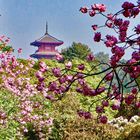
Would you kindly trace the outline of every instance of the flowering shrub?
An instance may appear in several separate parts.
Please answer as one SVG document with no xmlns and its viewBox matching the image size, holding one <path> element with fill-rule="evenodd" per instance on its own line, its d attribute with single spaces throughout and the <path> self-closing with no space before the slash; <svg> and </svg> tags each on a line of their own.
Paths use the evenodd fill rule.
<svg viewBox="0 0 140 140">
<path fill-rule="evenodd" d="M 137 5 L 130 2 L 123 2 L 121 10 L 114 14 L 104 14 L 106 11 L 106 6 L 103 4 L 95 4 L 90 7 L 92 8 L 83 7 L 79 10 L 83 13 L 88 13 L 92 17 L 99 14 L 106 18 L 105 24 L 101 26 L 96 25 L 92 25 L 92 28 L 95 32 L 94 38 L 92 39 L 96 42 L 104 42 L 105 46 L 111 49 L 112 55 L 109 63 L 103 63 L 99 62 L 95 63 L 91 63 L 92 67 L 87 74 L 84 70 L 86 68 L 84 64 L 79 64 L 76 69 L 73 67 L 73 63 L 69 61 L 70 62 L 65 62 L 65 66 L 63 69 L 57 68 L 52 68 L 52 72 L 56 79 L 48 84 L 48 94 L 47 98 L 53 101 L 60 100 L 65 96 L 67 91 L 69 91 L 72 85 L 76 85 L 76 91 L 84 96 L 92 97 L 99 96 L 103 97 L 96 101 L 95 100 L 91 103 L 88 110 L 78 110 L 77 112 L 79 116 L 87 119 L 91 119 L 92 115 L 90 112 L 91 109 L 96 102 L 101 102 L 97 107 L 96 105 L 95 110 L 97 114 L 98 121 L 102 123 L 107 123 L 108 118 L 105 114 L 105 110 L 109 107 L 113 110 L 119 110 L 123 109 L 122 107 L 123 103 L 129 106 L 133 106 L 139 109 L 139 99 L 138 95 L 139 89 L 139 81 L 138 83 L 139 75 L 139 69 L 140 71 L 139 62 L 140 58 L 139 56 L 140 52 L 139 47 L 139 35 L 140 33 L 138 24 L 133 30 L 134 34 L 130 35 L 128 34 L 128 30 L 130 27 L 130 20 L 126 20 L 126 18 L 135 18 L 139 15 L 140 2 L 138 1 Z M 89 77 L 93 77 L 96 75 L 100 75 L 102 79 L 100 80 L 99 84 L 95 88 L 88 84 L 86 78 Z M 130 59 L 126 63 L 122 63 L 121 60 L 124 55 L 127 48 L 131 48 L 134 50 Z M 104 37 L 101 32 L 96 32 L 101 27 L 108 28 L 116 33 L 116 36 L 108 34 Z M 132 92 L 124 96 L 124 88 L 130 88 Z M 94 55 L 93 57 L 90 53 L 87 57 L 87 61 L 94 61 Z M 43 91 L 44 85 L 42 85 L 43 80 L 39 80 L 40 84 L 38 90 Z M 102 71 L 100 71 L 99 66 L 101 65 L 105 65 L 108 67 Z M 124 84 L 124 81 L 127 76 L 129 76 L 131 80 Z M 119 73 L 120 69 L 124 71 L 124 75 L 120 77 Z M 114 83 L 114 79 L 117 79 L 117 84 Z M 38 79 L 42 79 L 42 77 L 38 75 Z M 96 69 L 96 72 L 92 71 Z"/>
<path fill-rule="evenodd" d="M 60 76 L 61 70 L 65 68 L 61 63 L 54 62 L 49 60 L 45 64 L 45 60 L 41 60 L 36 62 L 31 59 L 25 60 L 20 59 L 16 59 L 10 52 L 4 52 L 0 54 L 1 58 L 0 75 L 0 91 L 2 91 L 0 103 L 2 104 L 1 109 L 1 127 L 3 126 L 8 129 L 6 135 L 8 138 L 12 138 L 7 133 L 11 133 L 11 125 L 16 127 L 12 133 L 16 133 L 16 137 L 22 137 L 43 138 L 48 137 L 53 134 L 52 128 L 54 127 L 53 120 L 58 121 L 63 119 L 61 118 L 75 118 L 74 115 L 77 116 L 76 111 L 81 108 L 85 106 L 85 105 L 80 106 L 78 99 L 85 104 L 89 104 L 90 99 L 85 99 L 80 96 L 79 97 L 74 93 L 72 94 L 73 90 L 75 86 L 72 86 L 71 94 L 70 98 L 67 93 L 68 98 L 64 100 L 58 100 L 59 94 L 55 96 L 49 92 L 48 93 L 48 88 L 56 88 L 50 85 L 50 81 L 55 81 Z M 74 60 L 71 62 L 66 63 L 66 67 L 68 70 L 72 68 L 72 63 L 76 70 L 78 66 L 82 71 L 84 67 L 81 63 L 84 63 L 84 61 L 79 62 L 78 60 Z M 84 70 L 87 71 L 92 67 L 87 63 Z M 12 100 L 8 105 L 1 102 L 9 100 Z M 97 84 L 91 82 L 91 86 L 97 86 Z M 68 104 L 71 96 L 74 96 L 71 100 L 70 105 Z M 5 89 L 10 92 L 4 95 Z M 100 78 L 93 77 L 98 82 Z M 2 139 L 6 139 L 1 133 Z M 55 106 L 53 111 L 53 107 L 50 105 L 53 104 Z M 93 78 L 88 77 L 92 80 Z M 60 102 L 62 102 L 60 107 Z M 66 106 L 64 109 L 64 105 Z M 63 124 L 63 120 L 61 123 Z"/>
<path fill-rule="evenodd" d="M 108 122 L 110 124 L 121 131 L 123 131 L 125 126 L 129 125 L 129 124 L 138 122 L 140 119 L 140 117 L 136 115 L 134 116 L 130 119 L 131 120 L 125 119 L 121 116 L 117 118 L 115 118 Z"/>
<path fill-rule="evenodd" d="M 100 87 L 101 83 L 106 82 L 110 86 L 102 88 L 101 92 L 105 92 L 106 91 L 107 96 L 105 97 L 105 101 L 112 100 L 116 100 L 118 105 L 114 104 L 110 106 L 114 110 L 121 110 L 121 107 L 123 103 L 129 106 L 132 106 L 139 109 L 139 97 L 138 93 L 140 89 L 139 86 L 139 70 L 140 68 L 139 63 L 140 59 L 139 55 L 140 55 L 139 43 L 140 25 L 136 25 L 133 29 L 133 33 L 129 35 L 128 29 L 131 29 L 130 24 L 132 20 L 130 21 L 130 18 L 135 18 L 139 15 L 140 9 L 140 1 L 138 1 L 136 5 L 130 2 L 124 2 L 122 5 L 122 9 L 116 13 L 115 14 L 109 13 L 110 14 L 105 14 L 106 10 L 106 6 L 103 4 L 95 4 L 90 7 L 92 8 L 83 7 L 79 10 L 83 13 L 88 13 L 92 17 L 99 14 L 106 18 L 105 24 L 100 26 L 96 24 L 91 26 L 94 32 L 95 30 L 95 34 L 93 38 L 95 42 L 100 42 L 102 41 L 105 45 L 107 47 L 111 49 L 112 55 L 110 59 L 110 63 L 105 65 L 108 65 L 108 68 L 101 72 L 105 73 L 105 75 L 99 84 L 95 91 L 96 95 L 98 94 L 98 90 L 102 87 Z M 121 59 L 122 59 L 125 53 L 128 48 L 134 49 L 133 50 L 133 51 L 130 59 L 125 63 L 121 63 Z M 101 32 L 97 32 L 98 28 L 108 28 L 113 31 L 114 31 L 113 35 L 107 34 L 108 35 L 103 36 Z M 132 92 L 124 96 L 124 88 L 130 88 Z M 118 74 L 120 70 L 124 70 L 124 75 L 120 78 Z M 131 80 L 124 84 L 125 76 L 129 76 Z M 98 112 L 103 113 L 103 108 L 104 108 L 103 104 L 100 108 L 100 110 L 98 106 Z M 113 84 L 113 79 L 116 78 L 117 80 L 117 84 Z M 117 35 L 115 37 L 114 34 L 115 34 Z"/>
<path fill-rule="evenodd" d="M 47 103 L 44 96 L 46 95 L 47 88 L 43 88 L 43 93 L 40 92 L 39 89 L 35 83 L 32 83 L 32 79 L 30 78 L 29 74 L 35 62 L 33 60 L 29 59 L 27 64 L 25 66 L 24 64 L 19 62 L 14 56 L 12 56 L 11 52 L 4 52 L 0 54 L 1 61 L 0 72 L 1 76 L 0 77 L 0 88 L 3 89 L 7 89 L 11 94 L 14 98 L 14 104 L 13 108 L 16 108 L 16 112 L 10 116 L 9 114 L 11 111 L 11 109 L 4 112 L 3 109 L 0 112 L 0 125 L 2 125 L 6 127 L 6 123 L 12 116 L 12 119 L 16 122 L 18 122 L 18 129 L 19 133 L 22 133 L 18 136 L 23 136 L 21 135 L 29 137 L 33 132 L 35 136 L 40 138 L 45 136 L 40 135 L 40 133 L 45 133 L 46 138 L 47 134 L 51 133 L 51 128 L 53 124 L 53 118 L 49 116 L 49 113 L 47 109 L 45 104 Z M 45 70 L 45 65 L 42 61 L 42 63 L 40 63 L 40 71 L 44 72 L 45 71 L 47 70 L 47 66 Z M 42 75 L 39 73 L 37 73 L 38 77 Z M 43 81 L 43 78 L 38 80 Z M 18 50 L 20 54 L 21 50 Z M 41 86 L 43 86 L 42 83 Z"/>
</svg>

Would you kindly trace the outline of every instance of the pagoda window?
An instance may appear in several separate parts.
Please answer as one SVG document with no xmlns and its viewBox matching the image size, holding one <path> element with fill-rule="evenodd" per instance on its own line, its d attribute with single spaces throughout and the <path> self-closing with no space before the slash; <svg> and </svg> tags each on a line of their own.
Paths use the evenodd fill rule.
<svg viewBox="0 0 140 140">
<path fill-rule="evenodd" d="M 51 47 L 51 50 L 54 51 L 55 51 L 55 47 Z"/>
<path fill-rule="evenodd" d="M 44 47 L 45 51 L 51 51 L 51 47 L 47 46 L 49 47 Z"/>
<path fill-rule="evenodd" d="M 41 45 L 38 49 L 39 52 L 43 52 L 44 51 L 44 47 L 42 46 Z"/>
</svg>

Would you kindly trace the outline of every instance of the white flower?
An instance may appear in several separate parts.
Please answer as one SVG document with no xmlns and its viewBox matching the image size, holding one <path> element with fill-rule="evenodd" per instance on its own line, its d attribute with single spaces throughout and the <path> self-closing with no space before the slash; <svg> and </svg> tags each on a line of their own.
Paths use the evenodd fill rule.
<svg viewBox="0 0 140 140">
<path fill-rule="evenodd" d="M 127 124 L 128 123 L 128 119 L 124 119 L 124 121 L 123 122 Z"/>
<path fill-rule="evenodd" d="M 132 117 L 131 116 L 130 122 L 137 122 L 139 118 L 140 117 L 136 115 Z"/>
<path fill-rule="evenodd" d="M 119 127 L 119 125 L 118 124 L 114 124 L 113 126 L 118 129 Z"/>
<path fill-rule="evenodd" d="M 123 121 L 124 120 L 122 116 L 118 117 L 119 120 Z"/>
<path fill-rule="evenodd" d="M 123 131 L 124 129 L 122 126 L 118 128 L 120 131 Z"/>
</svg>

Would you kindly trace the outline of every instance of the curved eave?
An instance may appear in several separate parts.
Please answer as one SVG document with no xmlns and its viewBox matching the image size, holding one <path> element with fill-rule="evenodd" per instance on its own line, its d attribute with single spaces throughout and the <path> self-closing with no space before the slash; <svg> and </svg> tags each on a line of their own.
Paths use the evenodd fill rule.
<svg viewBox="0 0 140 140">
<path fill-rule="evenodd" d="M 49 55 L 37 54 L 34 54 L 30 55 L 30 57 L 35 58 L 45 58 L 47 56 L 56 56 L 54 55 Z"/>
<path fill-rule="evenodd" d="M 52 46 L 59 46 L 63 44 L 63 41 L 57 42 L 41 42 L 35 41 L 31 43 L 30 44 L 30 45 L 37 46 L 45 45 Z"/>
</svg>

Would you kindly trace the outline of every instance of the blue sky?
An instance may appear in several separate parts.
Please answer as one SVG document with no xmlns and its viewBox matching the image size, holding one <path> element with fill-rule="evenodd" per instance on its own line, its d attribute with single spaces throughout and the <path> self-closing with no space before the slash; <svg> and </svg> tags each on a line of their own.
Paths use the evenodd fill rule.
<svg viewBox="0 0 140 140">
<path fill-rule="evenodd" d="M 104 20 L 98 16 L 94 18 L 90 18 L 88 15 L 84 15 L 79 12 L 79 8 L 86 5 L 89 6 L 95 3 L 105 3 L 110 12 L 116 11 L 122 7 L 120 7 L 124 0 L 0 0 L 0 14 L 2 15 L 0 18 L 0 35 L 5 35 L 11 38 L 11 42 L 10 43 L 16 51 L 19 47 L 23 49 L 22 58 L 28 58 L 30 54 L 34 53 L 37 48 L 30 46 L 30 42 L 35 41 L 33 40 L 40 38 L 45 33 L 45 29 L 46 19 L 48 22 L 48 29 L 50 34 L 59 39 L 64 41 L 64 44 L 59 48 L 64 48 L 70 46 L 73 41 L 83 43 L 89 45 L 89 46 L 95 54 L 100 51 L 104 51 L 109 53 L 109 50 L 104 47 L 103 44 L 98 44 L 93 42 L 93 33 L 91 27 L 92 24 L 98 23 L 102 24 Z M 136 2 L 135 0 L 131 0 L 131 2 Z"/>
</svg>

